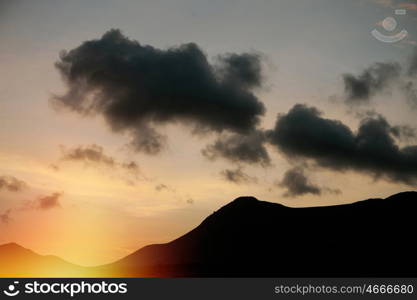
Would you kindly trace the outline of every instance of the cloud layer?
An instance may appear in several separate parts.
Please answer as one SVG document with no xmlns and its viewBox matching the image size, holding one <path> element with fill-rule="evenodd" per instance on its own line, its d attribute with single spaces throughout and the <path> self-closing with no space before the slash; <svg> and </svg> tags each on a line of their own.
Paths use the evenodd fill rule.
<svg viewBox="0 0 417 300">
<path fill-rule="evenodd" d="M 118 30 L 110 30 L 99 39 L 87 41 L 67 52 L 63 52 L 56 66 L 68 88 L 66 94 L 53 98 L 53 103 L 57 108 L 65 108 L 84 116 L 101 115 L 113 131 L 129 135 L 131 139 L 130 144 L 135 150 L 150 154 L 156 154 L 163 150 L 168 138 L 159 131 L 163 125 L 179 123 L 187 126 L 195 133 L 214 132 L 218 134 L 215 141 L 202 150 L 202 155 L 211 160 L 222 158 L 238 165 L 237 169 L 224 169 L 220 176 L 229 181 L 238 183 L 254 181 L 239 166 L 244 163 L 266 167 L 272 165 L 266 146 L 268 142 L 292 161 L 301 162 L 308 160 L 318 166 L 336 171 L 352 170 L 373 176 L 411 185 L 417 184 L 417 145 L 401 147 L 397 143 L 415 138 L 415 132 L 407 126 L 392 126 L 381 116 L 376 114 L 364 116 L 356 133 L 340 121 L 323 118 L 316 108 L 297 104 L 286 114 L 280 115 L 273 130 L 263 130 L 259 128 L 260 119 L 266 109 L 253 92 L 263 84 L 260 55 L 247 53 L 241 54 L 231 53 L 219 56 L 210 62 L 207 56 L 196 44 L 190 43 L 166 49 L 160 49 L 129 39 Z M 398 83 L 402 84 L 410 103 L 417 102 L 414 77 L 417 73 L 417 53 L 403 66 L 396 62 L 374 63 L 357 75 L 343 74 L 346 102 L 354 105 L 368 102 L 372 97 Z M 134 171 L 138 171 L 137 163 L 122 163 L 104 154 L 102 147 L 91 145 L 63 151 L 63 160 L 81 161 Z M 308 179 L 303 169 L 293 168 L 285 173 L 280 185 L 287 188 L 287 196 L 310 194 L 319 194 L 328 189 L 314 185 Z M 158 185 L 156 191 L 164 190 L 166 186 Z"/>
<path fill-rule="evenodd" d="M 53 102 L 56 107 L 64 107 L 83 115 L 102 115 L 114 132 L 129 133 L 132 139 L 131 144 L 136 150 L 152 154 L 160 152 L 164 145 L 166 137 L 159 133 L 156 127 L 166 124 L 180 122 L 191 126 L 194 131 L 203 132 L 210 131 L 221 132 L 225 130 L 241 133 L 245 133 L 255 128 L 264 112 L 264 106 L 253 93 L 253 89 L 261 86 L 262 82 L 260 56 L 255 54 L 227 54 L 218 57 L 216 63 L 210 63 L 206 55 L 196 44 L 190 43 L 167 49 L 158 49 L 129 39 L 118 30 L 110 30 L 99 39 L 84 42 L 78 47 L 68 52 L 63 52 L 56 66 L 68 87 L 66 94 L 54 98 Z"/>
</svg>

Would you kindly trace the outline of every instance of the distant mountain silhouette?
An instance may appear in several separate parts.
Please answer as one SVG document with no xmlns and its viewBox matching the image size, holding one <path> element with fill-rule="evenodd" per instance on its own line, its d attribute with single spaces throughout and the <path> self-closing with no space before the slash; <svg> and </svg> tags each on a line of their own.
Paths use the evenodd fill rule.
<svg viewBox="0 0 417 300">
<path fill-rule="evenodd" d="M 260 201 L 252 197 L 241 197 L 226 205 L 208 217 L 192 231 L 169 243 L 147 246 L 112 264 L 93 268 L 85 268 L 83 276 L 102 276 L 133 277 L 317 277 L 398 276 L 413 277 L 417 276 L 417 272 L 415 236 L 417 204 L 417 192 L 405 192 L 383 199 L 372 199 L 345 205 L 303 208 L 291 208 L 278 204 Z M 15 250 L 7 249 L 11 253 L 10 260 L 4 260 L 4 246 L 0 246 L 0 276 L 3 271 L 4 261 L 16 261 L 13 253 L 21 253 L 22 261 L 27 256 L 33 257 L 34 253 L 15 245 Z M 35 259 L 52 259 L 50 256 Z"/>
<path fill-rule="evenodd" d="M 14 243 L 10 243 L 8 244 L 0 245 L 0 277 L 40 277 L 79 276 L 83 276 L 88 273 L 89 270 L 69 263 L 55 256 L 50 255 L 46 256 L 39 255 L 32 251 L 22 247 Z"/>
</svg>

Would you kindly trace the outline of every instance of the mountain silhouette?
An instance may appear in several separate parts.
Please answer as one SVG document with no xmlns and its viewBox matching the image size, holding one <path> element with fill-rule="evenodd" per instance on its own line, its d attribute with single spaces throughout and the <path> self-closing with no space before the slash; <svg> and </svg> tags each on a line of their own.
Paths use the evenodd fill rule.
<svg viewBox="0 0 417 300">
<path fill-rule="evenodd" d="M 8 244 L 0 245 L 0 277 L 56 277 L 67 276 L 74 277 L 87 275 L 89 270 L 69 263 L 55 256 L 49 255 L 44 256 L 22 247 L 15 243 L 10 243 Z"/>
<path fill-rule="evenodd" d="M 149 245 L 111 264 L 92 268 L 85 268 L 82 276 L 93 276 L 140 277 L 338 277 L 417 277 L 415 234 L 415 218 L 417 210 L 417 192 L 404 192 L 385 199 L 371 199 L 350 204 L 320 207 L 294 208 L 274 203 L 260 201 L 252 197 L 241 197 L 231 202 L 209 216 L 198 226 L 186 234 L 166 244 Z M 25 252 L 17 245 L 18 250 L 7 250 L 11 253 L 19 252 L 22 257 L 33 256 L 32 252 Z M 4 259 L 2 259 L 5 246 L 0 246 L 0 270 L 3 270 Z M 41 257 L 37 259 L 53 259 L 50 257 Z"/>
<path fill-rule="evenodd" d="M 278 277 L 376 276 L 416 276 L 417 272 L 415 256 L 417 252 L 414 240 L 417 208 L 417 192 L 406 192 L 383 199 L 372 199 L 350 204 L 324 207 L 292 208 L 278 204 L 260 201 L 252 197 L 241 197 L 228 204 L 208 217 L 197 227 L 183 236 L 167 244 L 147 246 L 116 262 L 115 266 L 128 276 L 148 276 L 225 277 Z"/>
</svg>

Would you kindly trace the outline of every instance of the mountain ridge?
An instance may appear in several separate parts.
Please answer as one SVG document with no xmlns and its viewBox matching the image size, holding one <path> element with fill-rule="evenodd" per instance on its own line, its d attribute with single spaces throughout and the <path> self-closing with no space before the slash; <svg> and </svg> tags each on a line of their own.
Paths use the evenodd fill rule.
<svg viewBox="0 0 417 300">
<path fill-rule="evenodd" d="M 393 195 L 384 199 L 375 198 L 347 204 L 298 208 L 290 207 L 281 204 L 264 201 L 248 196 L 236 198 L 208 216 L 196 227 L 183 235 L 167 243 L 148 245 L 110 264 L 89 268 L 74 266 L 61 268 L 75 276 L 79 273 L 83 276 L 136 277 L 275 277 L 388 276 L 417 276 L 417 268 L 414 257 L 417 250 L 410 239 L 414 235 L 412 219 L 417 211 L 417 192 L 410 191 Z M 0 276 L 4 278 L 4 245 L 0 245 Z M 35 253 L 14 243 L 5 246 L 18 252 Z M 25 271 L 15 267 L 13 275 L 24 275 Z M 59 263 L 55 266 L 59 268 L 63 264 Z M 42 263 L 38 262 L 36 266 L 41 267 Z M 37 276 L 35 271 L 32 276 Z"/>
<path fill-rule="evenodd" d="M 343 245 L 350 249 L 368 246 L 375 250 L 375 247 L 366 242 L 366 231 L 374 228 L 374 219 L 388 235 L 393 233 L 394 228 L 386 227 L 380 218 L 399 212 L 409 215 L 417 210 L 417 192 L 404 192 L 382 199 L 376 198 L 340 205 L 296 208 L 290 207 L 280 204 L 257 200 L 253 197 L 240 197 L 227 204 L 204 219 L 200 225 L 182 236 L 168 243 L 151 245 L 140 249 L 115 263 L 119 265 L 129 273 L 132 265 L 143 270 L 148 265 L 156 265 L 177 266 L 176 271 L 169 268 L 149 271 L 151 275 L 164 276 L 165 271 L 169 276 L 277 276 L 315 276 L 319 275 L 344 276 L 348 274 L 352 276 L 378 276 L 392 272 L 404 275 L 410 273 L 402 269 L 388 268 L 385 272 L 380 267 L 372 271 L 378 259 L 384 253 L 375 251 L 374 259 L 369 259 L 368 269 L 362 272 L 358 265 L 349 260 L 342 264 L 344 268 L 338 270 L 327 264 L 324 272 L 316 271 L 320 266 L 301 259 L 297 269 L 287 265 L 283 267 L 272 264 L 270 268 L 257 269 L 255 262 L 249 271 L 245 271 L 234 263 L 229 263 L 234 255 L 232 251 L 222 257 L 228 250 L 222 249 L 219 256 L 218 249 L 210 247 L 214 244 L 227 244 L 227 238 L 207 237 L 209 231 L 214 231 L 213 236 L 220 235 L 225 228 L 232 227 L 230 237 L 236 236 L 239 231 L 228 221 L 232 219 L 237 222 L 247 230 L 249 239 L 254 241 L 261 240 L 265 243 L 268 239 L 256 239 L 257 230 L 251 230 L 251 226 L 263 218 L 267 220 L 263 225 L 280 224 L 271 220 L 275 218 L 285 219 L 276 230 L 281 230 L 290 218 L 306 218 L 310 220 L 312 216 L 318 215 L 326 220 L 335 224 L 342 220 L 344 221 L 336 227 L 340 230 L 339 234 L 348 235 L 353 232 L 358 235 L 358 242 L 350 244 L 339 240 L 339 248 Z M 309 223 L 320 232 L 327 232 L 328 236 L 338 233 L 317 221 Z M 301 225 L 295 226 L 295 234 L 305 231 L 314 235 L 314 230 L 305 228 Z M 280 232 L 287 238 L 287 242 L 293 247 L 298 244 L 291 237 L 291 233 L 287 234 Z M 247 246 L 246 253 L 256 253 L 261 257 L 263 252 Z M 244 247 L 244 242 L 237 246 L 233 242 L 230 249 Z M 384 233 L 375 233 L 371 240 L 377 236 L 383 239 Z M 320 242 L 326 246 L 333 243 L 324 239 Z M 293 256 L 292 251 L 282 250 L 287 256 Z M 266 256 L 275 257 L 271 251 L 266 251 Z M 404 231 L 396 233 L 399 237 L 404 235 Z M 201 234 L 205 238 L 196 243 Z M 335 259 L 334 255 L 327 253 L 330 259 Z M 323 259 L 318 250 L 314 253 Z M 213 269 L 209 265 L 215 264 L 219 265 Z M 204 266 L 192 267 L 202 262 Z M 310 237 L 303 237 L 314 244 Z M 389 247 L 395 253 L 399 252 L 394 248 Z M 302 268 L 302 263 L 311 267 Z M 275 251 L 280 248 L 275 245 Z M 280 267 L 286 271 L 280 272 Z M 255 215 L 260 217 L 251 219 Z M 245 259 L 241 254 L 240 259 Z M 410 199 L 416 200 L 410 203 Z M 301 255 L 300 251 L 294 251 Z M 207 251 L 203 248 L 212 249 Z M 364 253 L 368 254 L 365 248 Z M 351 217 L 351 223 L 348 222 Z"/>
</svg>

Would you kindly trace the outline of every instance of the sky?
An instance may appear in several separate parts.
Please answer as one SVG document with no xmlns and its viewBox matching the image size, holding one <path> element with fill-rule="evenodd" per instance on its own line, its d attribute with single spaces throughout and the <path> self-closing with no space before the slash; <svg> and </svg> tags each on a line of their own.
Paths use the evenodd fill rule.
<svg viewBox="0 0 417 300">
<path fill-rule="evenodd" d="M 242 0 L 210 1 L 197 0 L 109 1 L 104 0 L 62 1 L 0 0 L 0 243 L 16 242 L 41 254 L 53 254 L 80 265 L 95 265 L 111 262 L 149 244 L 167 242 L 194 228 L 208 215 L 239 196 L 251 195 L 263 200 L 296 207 L 339 204 L 377 197 L 386 197 L 402 191 L 415 189 L 417 182 L 417 50 L 417 2 L 386 0 L 280 0 L 246 1 Z M 377 40 L 370 32 L 375 29 L 389 37 L 407 29 L 407 37 L 393 44 Z M 406 14 L 395 15 L 395 9 L 404 9 Z M 394 17 L 397 27 L 387 29 L 392 22 Z"/>
</svg>

